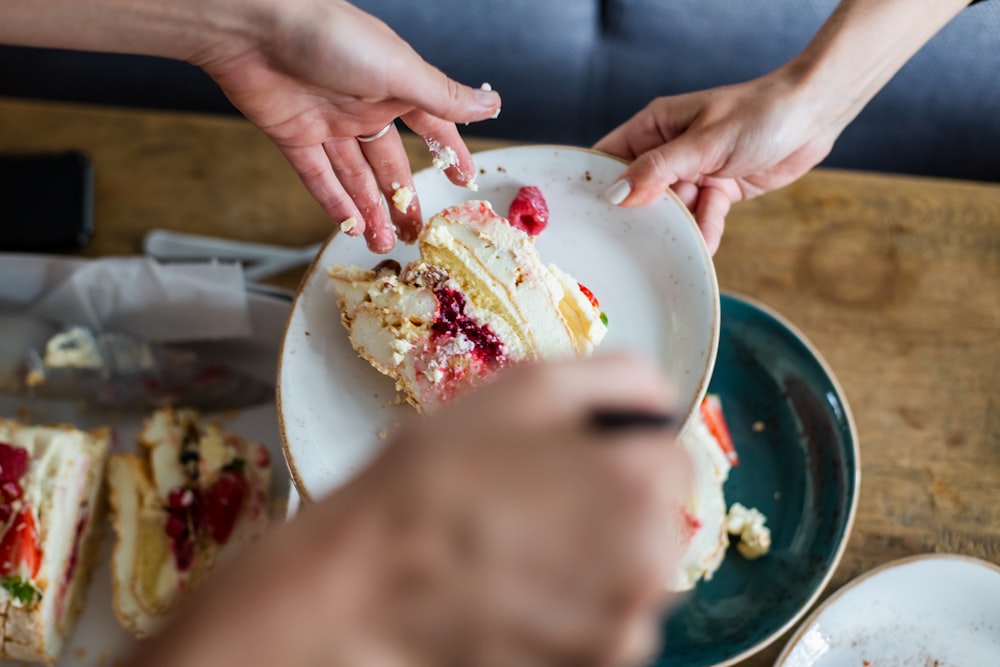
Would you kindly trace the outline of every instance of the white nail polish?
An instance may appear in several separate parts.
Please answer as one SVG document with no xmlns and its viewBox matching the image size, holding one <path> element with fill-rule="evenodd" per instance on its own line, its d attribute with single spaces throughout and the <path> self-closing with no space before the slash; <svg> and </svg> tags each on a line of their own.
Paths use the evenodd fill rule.
<svg viewBox="0 0 1000 667">
<path fill-rule="evenodd" d="M 603 197 L 609 202 L 614 205 L 620 205 L 628 196 L 632 189 L 630 184 L 627 180 L 623 179 L 612 184 L 604 193 Z"/>
<path fill-rule="evenodd" d="M 490 83 L 486 82 L 483 82 L 480 87 L 480 90 L 488 91 L 492 91 L 492 87 Z"/>
</svg>

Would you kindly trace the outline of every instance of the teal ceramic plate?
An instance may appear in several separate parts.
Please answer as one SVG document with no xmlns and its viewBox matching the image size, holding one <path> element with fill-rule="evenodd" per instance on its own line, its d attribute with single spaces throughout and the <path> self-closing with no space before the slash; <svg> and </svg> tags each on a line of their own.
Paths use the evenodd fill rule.
<svg viewBox="0 0 1000 667">
<path fill-rule="evenodd" d="M 664 624 L 664 650 L 655 663 L 659 667 L 697 667 L 731 665 L 763 649 L 796 623 L 819 596 L 840 560 L 855 515 L 859 486 L 859 460 L 856 428 L 842 390 L 820 354 L 787 320 L 760 304 L 731 294 L 721 295 L 721 331 L 717 361 L 708 392 L 719 394 L 740 459 L 724 487 L 727 503 L 737 501 L 762 510 L 772 531 L 772 551 L 754 562 L 743 559 L 733 546 L 711 581 L 701 582 Z"/>
</svg>

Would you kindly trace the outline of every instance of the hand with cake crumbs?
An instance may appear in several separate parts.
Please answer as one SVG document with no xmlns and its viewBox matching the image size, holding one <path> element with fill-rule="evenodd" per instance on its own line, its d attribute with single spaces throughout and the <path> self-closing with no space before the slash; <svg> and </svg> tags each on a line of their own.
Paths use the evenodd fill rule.
<svg viewBox="0 0 1000 667">
<path fill-rule="evenodd" d="M 784 67 L 750 82 L 658 99 L 596 143 L 595 148 L 634 161 L 605 194 L 611 203 L 629 206 L 645 204 L 657 198 L 670 186 L 695 216 L 711 253 L 717 251 L 731 204 L 757 196 L 795 181 L 826 157 L 843 129 L 918 49 L 968 4 L 968 0 L 942 0 L 924 5 L 914 12 L 912 0 L 886 0 L 875 4 L 866 0 L 843 0 L 807 47 Z"/>
<path fill-rule="evenodd" d="M 498 93 L 460 85 L 429 65 L 384 23 L 342 0 L 182 0 L 165 4 L 151 0 L 122 3 L 115 0 L 54 0 L 43 3 L 13 0 L 0 7 L 0 43 L 135 53 L 186 60 L 203 68 L 220 86 L 232 103 L 277 145 L 311 193 L 340 229 L 351 235 L 363 235 L 373 252 L 388 253 L 398 239 L 414 241 L 422 222 L 418 199 L 412 196 L 412 177 L 407 156 L 395 126 L 372 141 L 360 141 L 355 137 L 375 135 L 397 118 L 425 140 L 450 180 L 459 185 L 473 184 L 476 169 L 455 124 L 494 118 L 501 107 Z"/>
<path fill-rule="evenodd" d="M 608 410 L 664 414 L 673 409 L 670 390 L 653 366 L 630 357 L 613 356 L 515 368 L 422 419 L 407 424 L 368 467 L 334 495 L 305 508 L 208 587 L 162 636 L 145 646 L 133 665 L 240 666 L 303 665 L 486 666 L 499 665 L 628 665 L 645 658 L 655 648 L 679 541 L 672 537 L 689 477 L 689 462 L 671 432 L 651 426 L 602 433 L 590 426 L 593 411 Z"/>
</svg>

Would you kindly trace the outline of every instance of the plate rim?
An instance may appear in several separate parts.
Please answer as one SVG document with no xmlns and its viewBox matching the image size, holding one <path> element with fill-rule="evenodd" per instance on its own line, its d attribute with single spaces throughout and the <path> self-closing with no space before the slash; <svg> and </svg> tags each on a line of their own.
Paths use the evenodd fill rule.
<svg viewBox="0 0 1000 667">
<path fill-rule="evenodd" d="M 298 494 L 301 503 L 310 503 L 316 500 L 309 492 L 297 467 L 289 445 L 284 415 L 282 384 L 283 364 L 285 357 L 285 350 L 289 337 L 289 329 L 297 309 L 305 287 L 317 268 L 320 261 L 330 244 L 338 235 L 340 230 L 334 228 L 321 245 L 317 253 L 304 272 L 294 293 L 284 325 L 282 335 L 275 372 L 275 400 L 281 449 L 292 485 Z"/>
<path fill-rule="evenodd" d="M 978 566 L 1000 575 L 1000 566 L 980 558 L 964 554 L 952 553 L 931 552 L 908 556 L 888 561 L 861 573 L 840 587 L 810 613 L 792 635 L 778 656 L 773 667 L 785 667 L 791 653 L 811 626 L 818 620 L 821 615 L 836 603 L 843 596 L 876 575 L 919 562 L 936 561 L 949 561 Z"/>
<path fill-rule="evenodd" d="M 317 500 L 306 486 L 304 479 L 299 471 L 290 447 L 285 423 L 281 379 L 289 328 L 297 310 L 306 285 L 314 274 L 320 261 L 330 245 L 340 234 L 340 230 L 334 226 L 330 234 L 322 243 L 317 253 L 304 272 L 294 293 L 285 323 L 275 373 L 275 399 L 281 448 L 291 480 L 303 503 L 311 503 Z M 708 272 L 713 312 L 710 335 L 711 342 L 706 360 L 707 371 L 703 373 L 692 404 L 686 412 L 692 413 L 701 399 L 707 392 L 716 364 L 721 327 L 721 290 L 718 281 L 718 275 L 714 268 L 714 261 L 694 216 L 672 189 L 667 188 L 664 193 L 677 207 L 685 218 L 694 229 L 698 247 L 710 268 Z M 547 143 L 488 148 L 471 154 L 474 160 L 478 156 L 526 149 L 537 150 L 549 149 L 566 152 L 573 151 L 594 155 L 615 161 L 625 166 L 629 164 L 627 160 L 593 148 Z M 417 173 L 437 171 L 432 165 L 418 171 Z"/>
<path fill-rule="evenodd" d="M 759 653 L 776 642 L 782 635 L 803 619 L 826 589 L 840 565 L 854 528 L 861 490 L 861 472 L 860 443 L 856 422 L 845 392 L 833 370 L 823 355 L 798 326 L 774 308 L 759 300 L 736 291 L 726 289 L 720 291 L 720 312 L 719 325 L 722 326 L 721 297 L 727 297 L 756 309 L 782 326 L 811 354 L 831 384 L 843 408 L 844 420 L 848 425 L 851 438 L 851 447 L 855 461 L 853 479 L 854 491 L 847 515 L 843 536 L 834 553 L 830 566 L 806 601 L 788 620 L 755 644 L 720 662 L 713 663 L 710 667 L 730 667 Z"/>
</svg>

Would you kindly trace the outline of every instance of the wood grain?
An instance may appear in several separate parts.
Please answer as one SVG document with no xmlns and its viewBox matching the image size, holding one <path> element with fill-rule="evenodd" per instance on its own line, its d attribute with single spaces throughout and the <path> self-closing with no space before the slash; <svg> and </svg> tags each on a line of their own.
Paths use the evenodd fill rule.
<svg viewBox="0 0 1000 667">
<path fill-rule="evenodd" d="M 824 596 L 871 567 L 902 557 L 927 552 L 961 553 L 1000 563 L 1000 269 L 1000 186 L 950 181 L 816 170 L 790 187 L 734 207 L 716 264 L 721 286 L 762 300 L 792 320 L 823 354 L 843 386 L 857 423 L 861 444 L 862 482 L 857 519 L 844 558 Z M 744 664 L 771 665 L 784 639 Z"/>
<path fill-rule="evenodd" d="M 1000 192 L 1000 185 L 817 170 L 789 187 L 734 207 L 716 263 L 721 287 L 762 301 L 792 320 L 821 351 L 840 380 L 853 410 L 861 438 L 862 484 L 858 517 L 843 560 L 824 596 L 867 569 L 896 558 L 926 552 L 954 552 L 1000 562 Z M 275 148 L 246 122 L 236 119 L 0 100 L 0 151 L 79 147 L 91 152 L 96 166 L 96 235 L 85 256 L 139 253 L 144 232 L 156 227 L 288 245 L 304 245 L 323 239 L 332 227 Z M 430 157 L 418 139 L 407 137 L 406 144 L 414 170 L 430 165 Z M 771 665 L 786 637 L 743 664 Z M 291 271 L 276 283 L 294 287 L 299 274 Z M 475 151 L 496 143 L 469 140 Z"/>
</svg>

